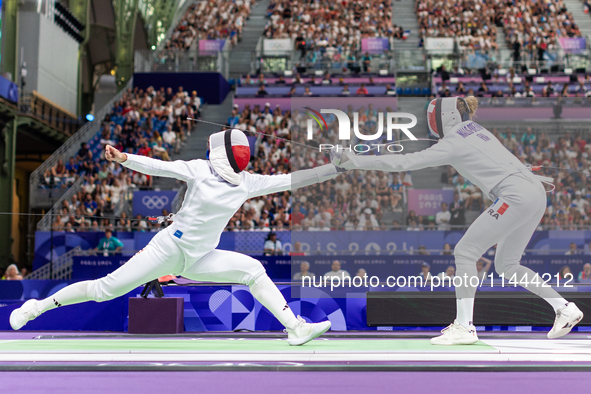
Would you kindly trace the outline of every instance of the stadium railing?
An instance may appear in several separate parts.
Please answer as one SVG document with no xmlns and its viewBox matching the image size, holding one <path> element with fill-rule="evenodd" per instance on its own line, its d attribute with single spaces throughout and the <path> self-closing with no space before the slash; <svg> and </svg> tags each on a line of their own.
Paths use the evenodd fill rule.
<svg viewBox="0 0 591 394">
<path fill-rule="evenodd" d="M 72 198 L 72 196 L 78 192 L 82 186 L 84 182 L 84 177 L 81 177 L 64 192 L 50 209 L 42 218 L 37 224 L 37 231 L 50 231 L 52 223 L 52 218 L 60 213 L 59 212 L 64 200 L 66 201 Z"/>
<path fill-rule="evenodd" d="M 104 117 L 110 113 L 113 107 L 114 103 L 121 99 L 123 93 L 133 85 L 133 77 L 122 90 L 116 95 L 102 108 L 96 113 L 94 121 L 87 123 L 83 126 L 74 134 L 43 163 L 31 174 L 29 183 L 30 197 L 30 207 L 34 208 L 49 207 L 51 203 L 50 194 L 53 199 L 61 197 L 68 189 L 62 188 L 41 188 L 40 181 L 46 170 L 50 169 L 61 159 L 65 162 L 70 157 L 75 155 L 78 151 L 80 147 L 80 143 L 89 141 L 94 135 L 100 131 Z"/>
<path fill-rule="evenodd" d="M 364 63 L 362 59 L 366 52 L 361 50 L 349 51 L 343 51 L 340 55 L 326 56 L 326 51 L 308 50 L 303 55 L 300 49 L 288 52 L 282 51 L 276 54 L 257 51 L 253 54 L 255 67 L 254 73 L 282 72 L 288 70 L 294 70 L 301 74 L 313 74 L 318 71 L 339 74 L 346 70 L 356 73 L 364 72 Z M 420 48 L 416 50 L 390 50 L 377 53 L 370 53 L 369 67 L 375 75 L 380 72 L 393 73 L 397 70 L 426 70 L 426 58 L 424 53 Z"/>
<path fill-rule="evenodd" d="M 258 50 L 250 51 L 242 51 L 230 50 L 226 44 L 226 50 L 213 52 L 209 51 L 201 52 L 194 46 L 187 50 L 139 50 L 135 52 L 135 72 L 177 72 L 216 71 L 228 78 L 229 72 L 230 57 L 234 58 L 249 59 L 250 69 L 249 74 L 285 72 L 292 71 L 302 74 L 313 74 L 317 72 L 328 72 L 332 74 L 339 74 L 346 70 L 355 73 L 363 72 L 364 68 L 362 58 L 365 52 L 360 50 L 351 52 L 343 53 L 340 59 L 330 58 L 323 56 L 301 57 L 301 51 L 280 51 L 276 53 L 262 52 Z M 426 70 L 426 57 L 423 51 L 419 50 L 393 50 L 370 54 L 372 59 L 369 66 L 373 73 L 377 74 L 381 71 L 390 74 L 397 70 Z M 346 59 L 350 53 L 354 56 L 352 60 Z"/>
<path fill-rule="evenodd" d="M 187 50 L 173 49 L 175 50 L 165 49 L 155 51 L 147 50 L 136 50 L 134 56 L 134 72 L 220 72 L 227 79 L 229 76 L 229 56 L 230 50 L 200 52 L 197 48 L 193 47 Z M 232 55 L 236 56 L 236 51 L 232 51 Z"/>
<path fill-rule="evenodd" d="M 75 115 L 53 103 L 49 100 L 45 98 L 35 91 L 31 92 L 22 93 L 19 98 L 19 108 L 20 114 L 34 116 L 49 126 L 58 130 L 69 136 L 73 135 L 81 123 Z"/>
<path fill-rule="evenodd" d="M 83 252 L 80 246 L 76 246 L 76 247 L 60 256 L 54 261 L 46 264 L 28 275 L 23 279 L 33 279 L 37 280 L 54 279 L 56 280 L 71 279 L 73 262 L 72 257 L 82 254 Z"/>
</svg>

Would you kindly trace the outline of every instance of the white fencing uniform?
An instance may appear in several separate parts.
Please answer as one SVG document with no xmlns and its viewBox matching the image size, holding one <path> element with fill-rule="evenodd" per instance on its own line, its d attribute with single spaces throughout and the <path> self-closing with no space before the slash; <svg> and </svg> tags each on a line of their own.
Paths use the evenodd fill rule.
<svg viewBox="0 0 591 394">
<path fill-rule="evenodd" d="M 360 156 L 345 154 L 346 160 L 340 166 L 346 169 L 358 169 L 397 172 L 417 170 L 444 165 L 451 165 L 465 178 L 480 188 L 495 203 L 474 221 L 454 249 L 456 264 L 456 276 L 477 276 L 476 261 L 493 245 L 498 244 L 494 262 L 496 272 L 510 279 L 515 273 L 518 281 L 525 276 L 530 283 L 524 287 L 548 301 L 556 310 L 563 307 L 567 302 L 553 289 L 541 286 L 542 280 L 536 273 L 519 264 L 522 254 L 544 214 L 546 206 L 545 190 L 542 182 L 549 179 L 536 176 L 499 142 L 496 137 L 482 126 L 470 120 L 461 121 L 454 99 L 448 99 L 447 115 L 456 107 L 456 113 L 439 123 L 440 130 L 444 130 L 443 137 L 438 143 L 422 151 L 409 154 L 391 154 L 379 156 Z M 458 304 L 458 321 L 467 326 L 471 320 L 476 286 L 463 286 L 456 288 L 456 295 L 465 305 Z M 540 285 L 530 284 L 536 280 Z M 454 103 L 450 110 L 449 103 Z"/>
<path fill-rule="evenodd" d="M 289 308 L 285 308 L 285 299 L 267 275 L 261 263 L 252 257 L 231 251 L 215 250 L 225 226 L 246 200 L 259 196 L 306 186 L 337 177 L 337 168 L 331 164 L 292 173 L 272 176 L 252 174 L 242 171 L 236 172 L 231 178 L 232 183 L 223 178 L 214 168 L 210 161 L 200 160 L 167 162 L 137 155 L 127 154 L 127 160 L 122 164 L 127 168 L 152 176 L 172 177 L 187 182 L 187 189 L 183 204 L 170 226 L 156 234 L 146 247 L 137 253 L 125 264 L 107 276 L 97 280 L 78 282 L 59 291 L 53 296 L 41 301 L 41 312 L 60 306 L 92 300 L 99 302 L 122 296 L 135 288 L 164 275 L 175 274 L 194 280 L 223 283 L 235 283 L 249 285 L 252 294 L 288 328 L 295 325 L 297 321 Z"/>
<path fill-rule="evenodd" d="M 233 252 L 215 250 L 226 224 L 247 199 L 291 189 L 293 180 L 301 187 L 337 177 L 336 169 L 332 164 L 288 174 L 269 176 L 241 172 L 242 180 L 240 185 L 232 185 L 220 177 L 206 160 L 179 161 L 167 162 L 146 157 L 128 154 L 128 160 L 122 164 L 130 169 L 150 175 L 171 177 L 187 182 L 187 189 L 182 207 L 175 216 L 172 224 L 157 234 L 144 249 L 136 254 L 124 265 L 106 277 L 92 282 L 90 292 L 93 300 L 102 301 L 120 296 L 140 285 L 161 276 L 173 274 L 196 280 L 218 282 L 231 282 L 249 284 L 265 272 L 261 263 L 251 257 Z"/>
</svg>

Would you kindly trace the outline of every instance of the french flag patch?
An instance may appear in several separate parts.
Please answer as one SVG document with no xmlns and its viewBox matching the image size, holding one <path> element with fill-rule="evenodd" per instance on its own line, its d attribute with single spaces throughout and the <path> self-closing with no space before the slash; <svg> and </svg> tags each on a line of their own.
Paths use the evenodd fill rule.
<svg viewBox="0 0 591 394">
<path fill-rule="evenodd" d="M 503 215 L 508 208 L 510 206 L 506 203 L 503 203 L 499 209 L 497 211 L 498 214 Z"/>
<path fill-rule="evenodd" d="M 173 235 L 178 238 L 180 239 L 182 236 L 183 234 L 184 233 L 179 230 L 177 230 Z"/>
</svg>

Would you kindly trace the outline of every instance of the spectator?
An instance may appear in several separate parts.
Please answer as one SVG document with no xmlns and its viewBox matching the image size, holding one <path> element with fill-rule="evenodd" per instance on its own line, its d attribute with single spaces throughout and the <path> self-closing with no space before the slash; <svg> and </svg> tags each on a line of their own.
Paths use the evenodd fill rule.
<svg viewBox="0 0 591 394">
<path fill-rule="evenodd" d="M 367 89 L 366 88 L 364 83 L 362 83 L 358 89 L 357 88 L 356 95 L 368 95 L 369 93 Z"/>
<path fill-rule="evenodd" d="M 265 88 L 265 85 L 260 85 L 258 91 L 256 93 L 257 96 L 267 96 L 268 94 L 268 93 Z"/>
<path fill-rule="evenodd" d="M 365 72 L 371 72 L 370 64 L 372 59 L 368 52 L 365 52 L 361 59 L 362 60 L 363 70 Z"/>
<path fill-rule="evenodd" d="M 294 243 L 294 247 L 293 249 L 290 253 L 291 256 L 304 256 L 308 254 L 302 250 L 302 247 L 301 242 L 297 241 Z"/>
<path fill-rule="evenodd" d="M 343 88 L 340 94 L 343 95 L 349 95 L 352 93 L 349 90 L 349 88 L 347 84 L 346 83 L 343 87 Z"/>
<path fill-rule="evenodd" d="M 293 281 L 303 281 L 305 277 L 314 278 L 315 278 L 315 274 L 309 271 L 310 267 L 310 263 L 306 261 L 302 261 L 300 264 L 300 272 L 295 273 L 293 277 Z"/>
<path fill-rule="evenodd" d="M 452 252 L 451 245 L 449 243 L 445 243 L 442 250 L 441 255 L 453 255 L 453 250 Z"/>
<path fill-rule="evenodd" d="M 343 279 L 346 277 L 350 277 L 350 275 L 346 270 L 342 270 L 340 261 L 336 260 L 335 259 L 331 265 L 331 271 L 327 272 L 324 276 L 326 278 L 337 277 L 341 277 L 339 278 Z"/>
<path fill-rule="evenodd" d="M 379 230 L 379 224 L 377 220 L 373 214 L 371 209 L 369 208 L 365 208 L 361 217 L 359 221 L 359 224 L 363 229 L 368 230 L 372 230 L 376 231 Z"/>
<path fill-rule="evenodd" d="M 430 255 L 430 251 L 429 253 L 424 245 L 420 245 L 418 248 L 418 254 L 421 255 Z"/>
<path fill-rule="evenodd" d="M 476 267 L 477 265 L 477 275 L 480 280 L 485 279 L 490 269 L 492 262 L 491 260 L 484 257 L 481 257 L 477 262 Z"/>
<path fill-rule="evenodd" d="M 591 283 L 591 264 L 589 263 L 585 263 L 583 267 L 583 269 L 578 275 L 578 283 Z"/>
<path fill-rule="evenodd" d="M 111 229 L 105 229 L 105 237 L 100 240 L 97 247 L 96 246 L 95 251 L 102 251 L 104 256 L 113 255 L 120 252 L 123 248 L 123 243 L 117 238 L 113 236 Z"/>
<path fill-rule="evenodd" d="M 423 262 L 421 265 L 421 271 L 420 275 L 422 278 L 424 282 L 430 281 L 432 277 L 431 276 L 430 270 L 430 266 L 427 262 Z"/>
<path fill-rule="evenodd" d="M 447 267 L 446 271 L 440 273 L 438 276 L 443 279 L 444 278 L 448 277 L 453 279 L 455 276 L 455 267 L 451 265 Z"/>
<path fill-rule="evenodd" d="M 454 226 L 461 225 L 465 225 L 465 210 L 464 201 L 460 200 L 460 196 L 457 190 L 454 194 L 454 201 L 451 203 L 450 212 L 451 215 L 449 223 Z"/>
<path fill-rule="evenodd" d="M 573 203 L 581 214 L 584 215 L 585 213 L 586 208 L 589 204 L 587 200 L 582 198 L 581 192 L 582 191 L 578 190 L 575 193 L 575 198 L 572 203 Z"/>
<path fill-rule="evenodd" d="M 277 236 L 275 232 L 270 232 L 268 235 L 264 245 L 264 255 L 268 256 L 279 255 L 283 255 L 282 245 L 281 241 L 277 240 Z"/>
<path fill-rule="evenodd" d="M 572 242 L 571 242 L 569 246 L 569 250 L 564 254 L 567 255 L 579 255 L 580 253 L 580 252 L 577 248 L 577 247 L 576 243 Z"/>
<path fill-rule="evenodd" d="M 367 277 L 367 273 L 365 269 L 361 268 L 360 268 L 355 275 L 355 277 L 358 277 L 363 278 Z"/>
<path fill-rule="evenodd" d="M 448 211 L 446 203 L 442 203 L 441 206 L 441 211 L 436 214 L 436 216 L 435 221 L 438 226 L 437 230 L 442 231 L 449 231 L 450 227 L 451 213 Z"/>
<path fill-rule="evenodd" d="M 20 274 L 16 265 L 12 264 L 7 267 L 4 277 L 1 279 L 8 280 L 22 280 L 23 278 Z"/>
<path fill-rule="evenodd" d="M 84 203 L 84 207 L 85 211 L 88 216 L 95 216 L 97 212 L 98 205 L 97 204 L 93 199 L 91 194 L 87 192 L 86 197 Z"/>
<path fill-rule="evenodd" d="M 568 281 L 574 278 L 572 274 L 569 266 L 563 266 L 559 271 L 559 280 L 563 280 Z"/>
</svg>

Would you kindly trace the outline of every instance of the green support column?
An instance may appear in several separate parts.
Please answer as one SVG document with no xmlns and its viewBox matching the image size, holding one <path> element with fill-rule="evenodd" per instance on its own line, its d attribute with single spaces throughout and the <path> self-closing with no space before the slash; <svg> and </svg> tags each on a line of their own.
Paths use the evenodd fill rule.
<svg viewBox="0 0 591 394">
<path fill-rule="evenodd" d="M 18 8 L 20 4 L 20 0 L 4 0 L 2 6 L 2 32 L 1 71 L 10 73 L 12 76 L 13 82 L 16 82 L 19 69 L 18 64 L 18 51 L 17 47 L 18 35 Z"/>
<path fill-rule="evenodd" d="M 69 10 L 85 27 L 83 32 L 84 40 L 79 46 L 78 66 L 77 115 L 82 116 L 89 111 L 94 97 L 88 97 L 89 95 L 85 95 L 83 91 L 83 60 L 87 50 L 88 43 L 91 33 L 91 25 L 88 23 L 90 19 L 89 14 L 90 10 L 89 5 L 89 0 L 70 0 L 69 5 Z M 89 71 L 92 79 L 92 67 Z"/>
<path fill-rule="evenodd" d="M 15 172 L 15 159 L 17 126 L 17 118 L 13 118 L 1 129 L 0 146 L 0 212 L 12 212 L 13 208 L 13 191 Z M 12 254 L 12 245 L 13 241 L 12 234 L 12 215 L 0 215 L 0 267 L 4 269 L 14 257 Z"/>
<path fill-rule="evenodd" d="M 135 25 L 137 18 L 138 0 L 113 0 L 116 18 L 116 51 L 115 62 L 117 67 L 116 80 L 119 90 L 122 89 L 132 76 L 133 72 L 134 54 L 133 50 L 134 46 L 134 39 Z"/>
</svg>

